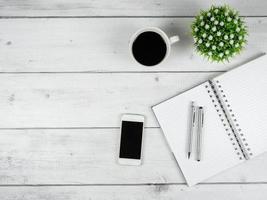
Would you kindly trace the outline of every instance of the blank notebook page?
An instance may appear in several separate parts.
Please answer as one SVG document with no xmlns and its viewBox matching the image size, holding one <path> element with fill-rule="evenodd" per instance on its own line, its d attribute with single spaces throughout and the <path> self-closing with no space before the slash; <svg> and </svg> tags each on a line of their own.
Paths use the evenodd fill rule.
<svg viewBox="0 0 267 200">
<path fill-rule="evenodd" d="M 242 162 L 236 154 L 229 138 L 213 105 L 205 87 L 205 83 L 153 107 L 154 112 L 169 144 L 182 171 L 188 185 L 190 186 L 200 182 L 224 170 Z M 204 106 L 205 112 L 203 139 L 203 146 L 202 159 L 200 162 L 196 161 L 196 157 L 195 148 L 191 159 L 187 159 L 189 128 L 191 114 L 190 109 L 191 101 L 196 101 L 197 104 Z"/>
<path fill-rule="evenodd" d="M 222 87 L 223 91 L 236 119 L 236 125 L 237 123 L 240 130 L 240 134 L 243 134 L 245 139 L 244 143 L 248 144 L 247 149 L 248 147 L 253 154 L 252 157 L 262 153 L 267 150 L 267 56 L 265 55 L 231 71 L 215 78 L 214 80 L 218 80 Z"/>
</svg>

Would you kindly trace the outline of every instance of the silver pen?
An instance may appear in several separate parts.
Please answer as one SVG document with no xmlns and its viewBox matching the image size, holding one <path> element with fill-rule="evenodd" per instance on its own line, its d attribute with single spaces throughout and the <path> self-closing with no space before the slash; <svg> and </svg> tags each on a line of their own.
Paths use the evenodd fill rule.
<svg viewBox="0 0 267 200">
<path fill-rule="evenodd" d="M 198 107 L 198 121 L 197 142 L 197 161 L 199 161 L 202 159 L 203 143 L 202 145 L 203 141 L 202 142 L 203 138 L 203 134 L 204 120 L 204 112 L 203 107 L 199 106 L 201 107 Z"/>
<path fill-rule="evenodd" d="M 196 108 L 195 103 L 196 102 L 192 101 L 191 106 L 191 120 L 190 129 L 188 145 L 188 158 L 189 160 L 192 151 L 193 141 L 193 137 L 194 129 L 196 122 Z"/>
</svg>

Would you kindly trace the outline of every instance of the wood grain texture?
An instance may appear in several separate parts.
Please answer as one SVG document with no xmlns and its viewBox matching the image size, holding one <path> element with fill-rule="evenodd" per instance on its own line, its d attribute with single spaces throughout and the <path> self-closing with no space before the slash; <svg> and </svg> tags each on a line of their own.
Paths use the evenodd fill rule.
<svg viewBox="0 0 267 200">
<path fill-rule="evenodd" d="M 65 187 L 18 187 L 0 188 L 0 196 L 1 200 L 34 200 L 38 199 L 43 200 L 88 200 L 102 200 L 106 199 L 113 200 L 126 200 L 124 199 L 133 200 L 175 200 L 179 199 L 183 200 L 188 199 L 223 200 L 227 199 L 244 200 L 249 200 L 253 199 L 258 200 L 266 200 L 267 191 L 267 187 L 265 184 L 253 185 L 233 185 L 203 185 L 192 188 L 187 188 L 186 186 L 174 185 L 168 186 L 168 185 L 134 186 L 94 186 L 72 187 L 73 186 Z"/>
<path fill-rule="evenodd" d="M 47 129 L 25 130 L 0 130 L 0 187 L 4 185 L 37 185 L 41 184 L 56 185 L 62 185 L 71 184 L 78 185 L 88 184 L 92 185 L 97 184 L 169 184 L 184 184 L 185 181 L 159 128 L 147 128 L 144 133 L 143 164 L 137 167 L 131 166 L 123 166 L 117 164 L 119 141 L 119 129 Z M 207 180 L 205 183 L 259 183 L 266 182 L 267 178 L 266 170 L 267 164 L 267 154 L 263 155 L 217 175 Z"/>
<path fill-rule="evenodd" d="M 80 18 L 78 19 L 73 18 L 69 19 L 0 19 L 0 72 L 111 72 L 128 71 L 126 72 L 139 71 L 223 71 L 237 66 L 260 54 L 261 51 L 267 51 L 267 38 L 266 34 L 267 28 L 267 18 L 247 18 L 246 20 L 249 27 L 249 45 L 245 51 L 234 59 L 229 63 L 211 63 L 197 54 L 194 50 L 193 41 L 190 35 L 190 26 L 192 18 L 106 18 Z M 178 34 L 182 40 L 178 43 L 173 45 L 170 57 L 163 63 L 155 68 L 144 67 L 138 64 L 131 58 L 128 46 L 128 41 L 131 36 L 137 29 L 148 26 L 156 26 L 162 28 L 169 36 Z"/>
<path fill-rule="evenodd" d="M 14 0 L 10 1 L 2 0 L 0 2 L 0 10 L 1 16 L 192 16 L 197 14 L 200 9 L 208 9 L 212 4 L 219 5 L 229 4 L 240 11 L 241 15 L 263 16 L 267 14 L 267 3 L 263 0 L 259 1 L 245 0 L 247 1 L 237 0 L 233 1 L 229 0 L 224 1 L 220 0 L 209 2 L 211 1 L 178 0 L 148 0 L 144 1 L 140 0 L 131 1 L 119 0 L 112 0 L 114 1 L 106 0 L 95 1 L 79 0 L 74 1 L 68 0 L 55 0 L 51 1 L 41 0 L 25 0 L 27 1 Z"/>
<path fill-rule="evenodd" d="M 23 74 L 0 74 L 0 128 L 45 127 L 118 127 L 122 113 L 137 113 L 144 114 L 147 118 L 145 126 L 150 127 L 159 127 L 151 110 L 152 106 L 167 98 L 192 87 L 214 76 L 219 73 L 119 73 L 102 73 L 90 74 L 92 73 L 60 74 Z"/>
<path fill-rule="evenodd" d="M 259 185 L 203 185 L 192 188 L 188 188 L 185 186 L 173 185 L 169 186 L 165 185 L 139 186 L 101 186 L 67 187 L 18 187 L 0 188 L 0 196 L 1 200 L 34 200 L 38 199 L 45 200 L 82 200 L 86 199 L 93 200 L 104 200 L 102 199 L 119 200 L 125 199 L 134 200 L 162 200 L 169 199 L 167 200 L 188 199 L 223 200 L 227 199 L 244 200 L 249 200 L 253 199 L 262 200 L 266 199 L 267 192 L 267 187 L 264 183 Z"/>
<path fill-rule="evenodd" d="M 256 199 L 265 200 L 267 195 L 267 153 L 234 168 L 221 173 L 192 188 L 188 188 L 156 121 L 149 107 L 156 103 L 190 88 L 224 71 L 232 68 L 258 56 L 263 51 L 267 51 L 267 17 L 267 1 L 213 1 L 212 4 L 229 4 L 237 9 L 244 16 L 259 16 L 246 18 L 249 28 L 249 45 L 246 51 L 230 63 L 222 64 L 210 64 L 195 53 L 189 27 L 194 16 L 202 9 L 207 9 L 212 3 L 208 1 L 164 0 L 131 1 L 119 0 L 108 1 L 64 0 L 47 1 L 43 0 L 0 0 L 0 148 L 0 200 L 39 200 L 130 199 L 188 199 L 223 200 L 227 199 L 244 200 Z M 161 28 L 170 36 L 178 33 L 182 42 L 173 46 L 170 58 L 163 64 L 154 68 L 146 68 L 138 65 L 130 59 L 128 48 L 128 39 L 137 29 L 148 26 L 156 26 Z M 127 112 L 141 113 L 147 116 L 146 127 L 155 127 L 145 129 L 143 166 L 138 167 L 121 166 L 116 163 L 118 147 L 120 114 Z"/>
</svg>

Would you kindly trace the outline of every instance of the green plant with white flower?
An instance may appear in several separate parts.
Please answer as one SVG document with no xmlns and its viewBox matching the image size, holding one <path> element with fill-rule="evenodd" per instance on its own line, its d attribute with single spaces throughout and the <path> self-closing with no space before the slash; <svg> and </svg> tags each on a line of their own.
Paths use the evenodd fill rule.
<svg viewBox="0 0 267 200">
<path fill-rule="evenodd" d="M 195 19 L 191 26 L 192 30 L 192 34 L 194 39 L 197 52 L 206 57 L 210 60 L 219 62 L 222 61 L 229 61 L 229 59 L 235 55 L 240 53 L 244 47 L 247 42 L 246 38 L 248 34 L 246 25 L 242 18 L 240 18 L 238 12 L 232 9 L 228 6 L 213 6 L 207 11 L 201 11 L 199 15 Z"/>
</svg>

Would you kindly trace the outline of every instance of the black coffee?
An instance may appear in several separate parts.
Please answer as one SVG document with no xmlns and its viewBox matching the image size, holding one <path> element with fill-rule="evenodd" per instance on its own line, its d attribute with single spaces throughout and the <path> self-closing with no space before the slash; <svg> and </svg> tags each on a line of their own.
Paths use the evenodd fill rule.
<svg viewBox="0 0 267 200">
<path fill-rule="evenodd" d="M 132 46 L 132 50 L 134 57 L 139 63 L 143 65 L 150 66 L 156 65 L 161 62 L 164 58 L 166 54 L 167 50 L 167 48 L 166 44 L 164 40 L 158 33 L 150 31 L 146 32 L 144 32 L 139 35 L 134 41 Z"/>
</svg>

